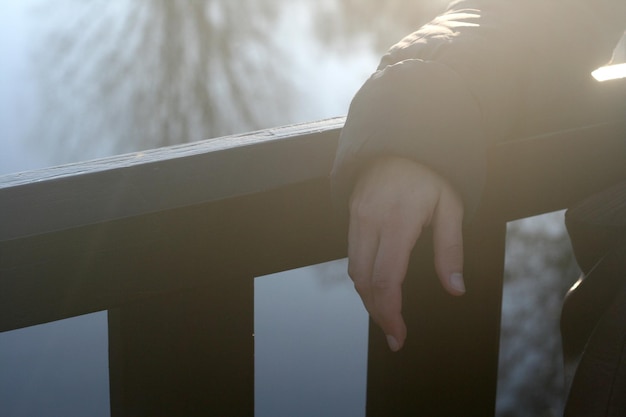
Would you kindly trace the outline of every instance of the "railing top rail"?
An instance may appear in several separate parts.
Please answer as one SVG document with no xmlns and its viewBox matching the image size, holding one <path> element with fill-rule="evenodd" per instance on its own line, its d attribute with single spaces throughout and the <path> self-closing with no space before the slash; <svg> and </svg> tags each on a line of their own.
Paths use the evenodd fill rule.
<svg viewBox="0 0 626 417">
<path fill-rule="evenodd" d="M 186 144 L 31 171 L 0 176 L 0 241 L 91 224 L 258 192 L 329 175 L 339 130 L 343 125 L 344 117 L 262 130 Z"/>
</svg>

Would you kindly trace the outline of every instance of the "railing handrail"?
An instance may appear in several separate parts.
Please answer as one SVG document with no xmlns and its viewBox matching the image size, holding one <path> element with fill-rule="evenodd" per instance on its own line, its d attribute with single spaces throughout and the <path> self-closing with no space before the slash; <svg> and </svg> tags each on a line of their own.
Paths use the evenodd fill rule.
<svg viewBox="0 0 626 417">
<path fill-rule="evenodd" d="M 35 235 L 154 212 L 256 193 L 308 180 L 327 177 L 331 167 L 337 139 L 345 118 L 340 117 L 320 121 L 273 128 L 190 143 L 24 172 L 0 176 L 0 219 L 0 241 Z"/>
<path fill-rule="evenodd" d="M 246 195 L 257 194 L 310 181 L 327 181 L 343 117 L 318 122 L 284 127 L 183 145 L 0 177 L 0 242 L 3 254 L 0 265 L 2 305 L 21 310 L 16 316 L 24 316 L 24 309 L 37 308 L 21 300 L 19 307 L 13 301 L 13 277 L 23 269 L 32 269 L 38 259 L 28 259 L 31 248 L 24 246 L 29 238 L 45 236 L 53 241 L 56 233 L 128 218 L 137 218 L 152 213 L 237 198 Z M 561 209 L 604 184 L 609 184 L 622 175 L 625 143 L 621 138 L 624 131 L 623 123 L 614 121 L 500 144 L 492 149 L 490 171 L 484 204 L 492 215 L 506 221 Z M 15 328 L 5 314 L 0 330 Z M 21 263 L 17 265 L 8 257 L 18 257 Z M 60 318 L 42 318 L 42 322 Z M 94 311 L 88 308 L 78 314 Z"/>
</svg>

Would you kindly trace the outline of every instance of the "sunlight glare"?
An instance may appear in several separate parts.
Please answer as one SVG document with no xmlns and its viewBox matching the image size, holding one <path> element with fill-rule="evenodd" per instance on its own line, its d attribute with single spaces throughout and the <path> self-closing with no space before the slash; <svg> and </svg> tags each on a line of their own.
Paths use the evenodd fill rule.
<svg viewBox="0 0 626 417">
<path fill-rule="evenodd" d="M 601 67 L 592 72 L 592 75 L 596 80 L 601 82 L 615 79 L 626 78 L 626 62 L 621 64 L 612 65 Z"/>
</svg>

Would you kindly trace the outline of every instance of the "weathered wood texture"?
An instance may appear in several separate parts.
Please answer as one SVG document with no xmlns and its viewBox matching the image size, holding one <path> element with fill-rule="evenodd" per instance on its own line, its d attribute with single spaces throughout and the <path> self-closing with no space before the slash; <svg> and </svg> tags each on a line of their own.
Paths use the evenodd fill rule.
<svg viewBox="0 0 626 417">
<path fill-rule="evenodd" d="M 0 241 L 53 232 L 135 216 L 261 192 L 312 179 L 326 178 L 331 166 L 338 133 L 343 123 L 343 117 L 318 122 L 283 127 L 125 155 L 28 172 L 0 176 Z"/>
</svg>

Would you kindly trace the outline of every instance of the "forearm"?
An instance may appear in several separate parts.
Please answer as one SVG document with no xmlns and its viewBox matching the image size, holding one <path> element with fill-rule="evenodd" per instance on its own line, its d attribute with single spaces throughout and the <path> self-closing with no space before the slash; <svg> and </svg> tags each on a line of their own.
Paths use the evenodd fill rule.
<svg viewBox="0 0 626 417">
<path fill-rule="evenodd" d="M 588 79 L 592 70 L 607 62 L 626 22 L 626 2 L 620 1 L 475 0 L 455 2 L 448 12 L 398 43 L 382 60 L 379 69 L 363 87 L 353 101 L 341 139 L 333 174 L 336 193 L 346 196 L 360 168 L 379 155 L 399 155 L 424 163 L 446 177 L 462 193 L 468 213 L 476 206 L 482 188 L 485 152 L 490 143 L 515 137 L 519 126 L 527 126 L 547 112 L 565 112 L 570 100 L 566 97 Z"/>
</svg>

